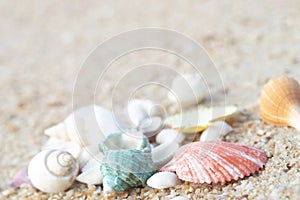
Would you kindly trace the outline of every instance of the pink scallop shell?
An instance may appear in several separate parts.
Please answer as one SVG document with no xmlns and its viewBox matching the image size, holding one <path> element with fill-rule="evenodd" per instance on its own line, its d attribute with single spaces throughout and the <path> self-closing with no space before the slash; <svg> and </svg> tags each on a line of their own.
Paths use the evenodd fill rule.
<svg viewBox="0 0 300 200">
<path fill-rule="evenodd" d="M 245 177 L 255 173 L 266 164 L 267 158 L 265 152 L 256 148 L 244 145 L 226 142 L 194 142 L 181 147 L 175 154 L 173 158 L 170 162 L 160 169 L 160 171 L 173 171 L 177 173 L 178 177 L 182 180 L 197 183 L 223 183 Z"/>
</svg>

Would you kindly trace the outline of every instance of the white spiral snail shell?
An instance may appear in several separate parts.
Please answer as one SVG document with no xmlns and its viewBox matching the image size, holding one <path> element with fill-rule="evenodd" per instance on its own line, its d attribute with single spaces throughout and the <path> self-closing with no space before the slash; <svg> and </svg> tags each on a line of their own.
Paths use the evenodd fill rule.
<svg viewBox="0 0 300 200">
<path fill-rule="evenodd" d="M 28 175 L 31 182 L 36 188 L 44 192 L 49 193 L 55 193 L 63 191 L 69 188 L 73 183 L 78 173 L 79 167 L 77 162 L 73 156 L 69 153 L 65 151 L 57 150 L 44 150 L 37 154 L 33 158 L 30 162 L 28 168 Z"/>
</svg>

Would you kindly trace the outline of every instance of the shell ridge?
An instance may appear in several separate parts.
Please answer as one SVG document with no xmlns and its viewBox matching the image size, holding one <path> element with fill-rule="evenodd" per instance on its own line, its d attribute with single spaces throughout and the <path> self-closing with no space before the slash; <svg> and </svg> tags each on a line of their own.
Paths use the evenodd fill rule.
<svg viewBox="0 0 300 200">
<path fill-rule="evenodd" d="M 259 159 L 255 159 L 255 157 L 252 157 L 256 155 L 254 154 L 253 156 L 249 155 L 251 154 L 247 148 L 245 148 L 246 146 L 241 145 L 241 147 L 244 147 L 244 150 L 237 149 L 234 147 L 238 147 L 236 146 L 235 146 L 227 147 L 232 150 L 232 154 L 233 153 L 243 160 L 243 161 L 247 161 L 247 160 L 257 165 L 262 166 L 263 164 Z"/>
<path fill-rule="evenodd" d="M 203 166 L 200 164 L 201 167 L 199 167 L 199 162 L 197 167 L 197 162 L 192 161 L 193 162 L 190 162 L 191 167 L 195 170 L 190 170 L 191 172 L 191 177 L 196 177 L 198 182 L 201 182 L 201 178 L 202 179 L 204 183 L 205 181 L 204 177 L 205 177 L 202 171 Z M 191 159 L 197 160 L 197 155 L 191 155 L 191 158 L 189 159 L 193 160 Z"/>
<path fill-rule="evenodd" d="M 243 168 L 242 170 L 239 165 L 236 163 L 238 163 L 242 160 L 239 159 L 239 161 L 234 161 L 238 158 L 234 156 L 236 155 L 231 154 L 233 153 L 227 151 L 231 149 L 229 149 L 222 146 L 219 147 L 222 148 L 217 155 L 217 153 L 214 154 L 217 156 L 227 163 L 230 168 L 231 168 L 231 171 L 232 177 L 234 172 L 237 176 L 238 177 L 242 177 L 243 172 L 245 172 Z"/>
<path fill-rule="evenodd" d="M 217 174 L 216 174 L 219 179 L 222 183 L 225 182 L 226 178 L 226 177 L 231 176 L 222 165 L 220 162 L 221 161 L 222 163 L 222 161 L 217 159 L 214 155 L 213 153 L 208 157 L 206 158 L 209 159 L 210 163 L 214 163 L 215 165 L 215 167 L 214 168 Z"/>
<path fill-rule="evenodd" d="M 247 174 L 248 176 L 249 172 L 251 172 L 254 170 L 251 170 L 251 166 L 253 166 L 252 162 L 250 161 L 249 163 L 249 160 L 241 155 L 241 153 L 242 151 L 237 150 L 233 148 L 228 148 L 227 146 L 227 150 L 231 150 L 231 153 L 233 157 L 231 160 L 234 161 L 233 164 L 234 167 L 239 170 L 239 175 L 242 179 L 244 177 L 243 174 L 243 172 Z"/>
<path fill-rule="evenodd" d="M 219 159 L 223 161 L 224 162 L 224 166 L 228 172 L 231 176 L 231 180 L 232 178 L 236 179 L 236 178 L 241 176 L 241 174 L 242 174 L 240 169 L 235 167 L 237 166 L 235 164 L 233 161 L 233 159 L 229 159 L 227 158 L 231 158 L 227 156 L 229 155 L 223 154 L 223 151 L 219 151 L 221 152 L 218 154 L 215 153 L 214 155 Z"/>
<path fill-rule="evenodd" d="M 198 158 L 199 154 L 195 154 L 190 156 L 193 157 L 193 158 L 200 163 L 198 163 L 201 167 L 198 168 L 203 170 L 203 177 L 205 181 L 205 182 L 209 183 L 213 182 L 210 180 L 213 180 L 212 174 L 208 172 L 212 171 L 208 168 L 207 167 L 203 161 L 205 161 L 205 159 L 201 159 L 199 156 Z M 203 157 L 203 155 L 200 156 Z M 196 165 L 196 162 L 195 163 Z"/>
<path fill-rule="evenodd" d="M 239 146 L 244 148 L 242 149 L 237 149 L 233 152 L 238 158 L 242 159 L 242 163 L 244 163 L 244 169 L 248 171 L 249 175 L 254 172 L 257 171 L 264 166 L 266 161 L 267 161 L 266 154 L 261 150 L 257 149 L 253 147 L 248 147 L 244 145 L 240 145 L 236 146 L 237 145 L 233 145 L 229 147 L 233 149 L 234 149 L 238 147 Z"/>
<path fill-rule="evenodd" d="M 229 172 L 233 171 L 233 168 L 228 164 L 226 160 L 225 160 L 221 157 L 220 157 L 216 154 L 212 154 L 211 157 L 216 163 L 218 163 L 219 168 L 223 170 L 221 172 L 224 176 L 226 181 L 228 181 L 232 180 L 233 176 L 234 175 Z"/>
</svg>

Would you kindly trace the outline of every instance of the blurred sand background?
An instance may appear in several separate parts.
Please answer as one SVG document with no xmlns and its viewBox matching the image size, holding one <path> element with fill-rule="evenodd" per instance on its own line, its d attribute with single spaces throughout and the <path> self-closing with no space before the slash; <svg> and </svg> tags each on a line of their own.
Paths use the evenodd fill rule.
<svg viewBox="0 0 300 200">
<path fill-rule="evenodd" d="M 186 1 L 182 0 L 176 1 L 74 1 L 1 1 L 0 3 L 0 85 L 1 91 L 0 122 L 0 169 L 0 191 L 7 189 L 14 174 L 21 168 L 27 165 L 32 156 L 38 152 L 41 146 L 48 138 L 42 134 L 44 129 L 60 121 L 70 113 L 72 108 L 72 94 L 74 81 L 81 65 L 93 49 L 102 42 L 109 38 L 122 32 L 141 27 L 158 27 L 171 29 L 185 34 L 194 39 L 204 47 L 219 70 L 226 89 L 228 103 L 238 105 L 242 108 L 249 105 L 256 105 L 262 85 L 270 78 L 285 74 L 293 77 L 300 81 L 300 1 L 269 0 L 263 1 Z M 265 197 L 274 190 L 277 191 L 270 198 L 286 198 L 285 190 L 291 190 L 295 192 L 299 186 L 299 168 L 282 180 L 275 182 L 285 188 L 276 187 L 271 190 L 270 185 L 275 184 L 265 176 L 265 181 L 259 185 L 260 189 L 255 185 L 248 190 L 255 194 L 253 198 Z M 274 136 L 274 141 L 290 141 L 292 146 L 299 144 L 299 132 L 285 128 L 276 130 L 280 136 Z M 215 194 L 227 193 L 233 198 L 242 196 L 245 192 L 238 183 L 228 186 Z M 98 103 L 109 108 L 108 96 L 112 87 L 108 79 L 106 93 L 99 95 Z M 248 135 L 238 137 L 237 141 L 253 145 L 256 138 L 248 130 Z M 170 62 L 173 67 L 181 68 L 181 64 L 170 58 Z M 265 142 L 256 146 L 268 151 L 268 143 Z M 278 156 L 270 165 L 270 170 L 275 169 L 271 164 L 281 164 Z M 12 190 L 15 195 L 21 194 L 25 189 Z M 272 176 L 282 177 L 281 173 L 274 171 Z M 298 195 L 292 192 L 290 198 L 295 200 Z M 130 59 L 125 59 L 122 63 L 130 64 Z M 292 177 L 295 182 L 291 181 L 284 182 Z M 261 123 L 257 115 L 254 119 Z M 292 138 L 288 139 L 290 133 Z M 252 139 L 242 139 L 248 137 Z"/>
</svg>

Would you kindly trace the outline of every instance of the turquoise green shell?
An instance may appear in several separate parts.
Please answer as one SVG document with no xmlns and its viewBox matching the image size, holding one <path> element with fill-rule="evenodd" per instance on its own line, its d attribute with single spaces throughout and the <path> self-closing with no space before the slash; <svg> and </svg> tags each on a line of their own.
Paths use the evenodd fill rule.
<svg viewBox="0 0 300 200">
<path fill-rule="evenodd" d="M 118 138 L 123 133 L 115 133 L 109 135 L 104 142 L 99 145 L 100 149 L 104 156 L 103 157 L 102 163 L 100 166 L 100 170 L 103 177 L 103 183 L 104 187 L 108 186 L 117 192 L 121 192 L 133 187 L 145 186 L 147 180 L 155 171 L 155 167 L 152 159 L 150 143 L 146 137 L 143 137 L 140 147 L 136 149 L 123 149 L 117 148 L 120 146 Z"/>
</svg>

